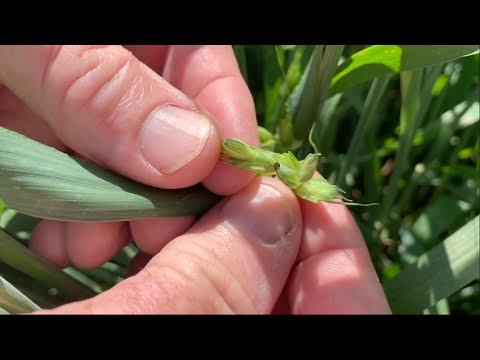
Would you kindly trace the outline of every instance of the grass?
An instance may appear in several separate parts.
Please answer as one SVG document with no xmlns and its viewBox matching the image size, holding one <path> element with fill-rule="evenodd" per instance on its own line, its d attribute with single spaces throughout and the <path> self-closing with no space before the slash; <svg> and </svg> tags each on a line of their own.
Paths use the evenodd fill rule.
<svg viewBox="0 0 480 360">
<path fill-rule="evenodd" d="M 312 150 L 306 138 L 312 124 L 316 124 L 314 139 L 322 155 L 318 169 L 326 179 L 342 187 L 355 202 L 366 203 L 379 202 L 379 206 L 350 208 L 366 240 L 372 260 L 394 313 L 455 314 L 480 314 L 479 250 L 478 246 L 480 118 L 479 111 L 479 61 L 478 46 L 402 46 L 398 45 L 350 46 L 337 45 L 297 46 L 259 46 L 237 45 L 235 51 L 242 72 L 254 96 L 258 123 L 276 135 L 277 151 L 290 150 L 301 159 Z M 113 259 L 98 269 L 86 271 L 72 267 L 61 270 L 42 266 L 38 269 L 25 269 L 25 259 L 35 259 L 26 247 L 32 228 L 39 219 L 26 215 L 31 209 L 26 207 L 19 213 L 0 204 L 1 249 L 0 260 L 1 307 L 12 313 L 35 307 L 51 307 L 69 300 L 62 296 L 65 286 L 96 293 L 106 290 L 125 277 L 128 263 L 138 251 L 132 244 L 125 248 Z M 1 145 L 3 151 L 18 154 L 23 148 Z M 71 296 L 79 298 L 81 294 L 73 292 Z M 5 184 L 7 180 L 1 177 L 0 183 Z M 24 170 L 29 171 L 32 165 L 27 165 Z"/>
</svg>

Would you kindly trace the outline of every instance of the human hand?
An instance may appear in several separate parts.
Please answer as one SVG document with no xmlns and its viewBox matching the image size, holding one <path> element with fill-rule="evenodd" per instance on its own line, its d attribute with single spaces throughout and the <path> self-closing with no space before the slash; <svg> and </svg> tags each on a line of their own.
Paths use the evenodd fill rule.
<svg viewBox="0 0 480 360">
<path fill-rule="evenodd" d="M 132 270 L 135 274 L 107 291 L 91 299 L 62 306 L 56 309 L 37 312 L 43 314 L 183 314 L 218 313 L 281 314 L 389 314 L 390 310 L 375 272 L 363 239 L 348 209 L 344 205 L 298 201 L 293 192 L 279 181 L 271 178 L 257 178 L 237 194 L 225 198 L 211 209 L 184 234 L 174 239 L 150 260 L 141 255 L 133 260 Z"/>
<path fill-rule="evenodd" d="M 31 248 L 58 266 L 74 265 L 85 268 L 97 267 L 109 259 L 132 238 L 145 253 L 157 254 L 141 271 L 95 298 L 67 305 L 44 313 L 271 313 L 388 313 L 389 309 L 358 229 L 344 206 L 298 202 L 290 190 L 274 179 L 255 179 L 248 187 L 217 205 L 183 235 L 193 222 L 193 218 L 156 219 L 122 223 L 68 223 L 44 220 L 34 229 Z M 166 139 L 156 132 L 152 143 L 157 170 L 145 162 L 148 147 L 138 145 L 147 116 L 155 108 L 168 103 L 191 109 L 196 106 L 150 70 L 133 59 L 120 47 L 93 50 L 82 47 L 68 47 L 64 54 L 36 47 L 0 47 L 0 80 L 22 99 L 17 98 L 6 88 L 0 89 L 0 124 L 64 151 L 71 151 L 141 182 L 165 188 L 185 187 L 201 180 L 211 190 L 223 195 L 233 194 L 250 182 L 253 175 L 222 165 L 216 168 L 220 138 L 231 137 L 243 139 L 253 145 L 258 141 L 253 103 L 236 65 L 231 49 L 224 47 L 172 47 L 167 60 L 165 47 L 130 47 L 138 57 L 168 80 L 210 112 L 220 124 L 210 123 L 210 132 L 202 151 L 194 160 L 175 171 L 158 171 L 170 159 L 180 160 L 178 145 L 187 145 L 195 142 L 181 142 L 171 128 Z M 141 256 L 134 260 L 133 266 L 143 267 Z M 181 115 L 176 122 L 166 121 L 169 127 L 180 122 Z M 197 114 L 191 121 L 203 122 Z"/>
<path fill-rule="evenodd" d="M 118 46 L 0 46 L 0 126 L 6 127 L 61 150 L 90 160 L 140 182 L 162 188 L 183 188 L 202 181 L 207 188 L 220 195 L 232 194 L 247 185 L 255 175 L 222 165 L 217 165 L 222 137 L 237 137 L 253 144 L 258 144 L 257 124 L 252 97 L 240 73 L 232 48 L 227 46 L 131 46 L 126 48 Z M 72 264 L 81 268 L 95 268 L 109 260 L 132 239 L 144 253 L 155 254 L 168 242 L 185 231 L 194 221 L 194 217 L 179 217 L 108 223 L 85 223 L 42 220 L 34 230 L 30 244 L 31 249 L 59 267 L 66 267 Z"/>
</svg>

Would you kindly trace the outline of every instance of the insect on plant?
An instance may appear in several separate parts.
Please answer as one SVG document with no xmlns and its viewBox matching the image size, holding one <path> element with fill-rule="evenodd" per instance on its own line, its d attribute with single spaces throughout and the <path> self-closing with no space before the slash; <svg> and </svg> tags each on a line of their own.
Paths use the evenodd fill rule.
<svg viewBox="0 0 480 360">
<path fill-rule="evenodd" d="M 272 134 L 268 132 L 265 128 L 259 126 L 260 140 L 263 146 L 260 148 L 249 145 L 240 140 L 231 138 L 223 140 L 221 150 L 221 161 L 232 166 L 256 173 L 259 176 L 276 176 L 300 198 L 306 200 L 317 203 L 321 201 L 332 203 L 350 205 L 365 205 L 363 204 L 354 203 L 343 195 L 345 192 L 337 186 L 329 183 L 326 179 L 314 177 L 315 172 L 318 166 L 319 152 L 312 138 L 314 127 L 312 127 L 308 139 L 314 150 L 314 154 L 308 154 L 304 160 L 298 160 L 291 151 L 284 153 L 277 153 L 268 149 L 273 149 L 275 142 Z M 338 200 L 340 199 L 346 201 L 345 203 Z"/>
</svg>

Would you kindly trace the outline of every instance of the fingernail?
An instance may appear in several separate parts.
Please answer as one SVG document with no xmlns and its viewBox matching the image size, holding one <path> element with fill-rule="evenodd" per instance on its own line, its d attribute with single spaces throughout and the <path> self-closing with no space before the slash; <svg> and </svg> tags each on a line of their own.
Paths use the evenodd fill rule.
<svg viewBox="0 0 480 360">
<path fill-rule="evenodd" d="M 230 198 L 221 210 L 221 216 L 241 233 L 245 236 L 260 243 L 267 244 L 272 244 L 284 238 L 295 226 L 296 219 L 292 204 L 286 199 L 282 195 L 279 191 L 272 187 L 264 184 L 260 184 L 256 191 L 252 191 L 248 193 L 243 192 Z"/>
<path fill-rule="evenodd" d="M 154 110 L 148 118 L 142 131 L 140 138 L 140 147 L 143 157 L 148 163 L 160 172 L 164 174 L 169 174 L 174 172 L 190 162 L 198 156 L 204 148 L 210 135 L 212 125 L 210 120 L 206 115 L 196 112 L 190 111 L 170 105 L 165 105 Z"/>
</svg>

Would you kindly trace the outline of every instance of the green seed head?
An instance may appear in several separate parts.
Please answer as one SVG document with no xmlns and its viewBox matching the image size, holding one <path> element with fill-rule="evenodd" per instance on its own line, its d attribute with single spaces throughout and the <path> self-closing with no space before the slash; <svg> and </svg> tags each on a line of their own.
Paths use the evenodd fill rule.
<svg viewBox="0 0 480 360">
<path fill-rule="evenodd" d="M 324 201 L 329 202 L 338 201 L 338 199 L 344 199 L 342 192 L 343 191 L 336 186 L 331 184 L 326 180 L 321 178 L 312 178 L 308 181 L 303 183 L 294 190 L 295 194 L 300 198 L 314 202 Z"/>
<path fill-rule="evenodd" d="M 270 140 L 273 140 L 274 138 L 272 134 L 266 128 L 259 126 L 258 127 L 259 137 L 260 141 L 262 144 Z"/>
<path fill-rule="evenodd" d="M 310 180 L 313 176 L 317 168 L 318 162 L 318 155 L 316 154 L 309 154 L 301 163 L 300 172 L 299 170 L 300 179 L 302 182 L 306 182 Z"/>
<path fill-rule="evenodd" d="M 300 177 L 299 176 L 298 169 L 295 168 L 291 166 L 290 167 L 288 162 L 277 161 L 278 166 L 276 167 L 276 171 L 279 179 L 286 185 L 290 188 L 294 189 L 301 185 Z"/>
<path fill-rule="evenodd" d="M 241 160 L 255 160 L 255 151 L 252 147 L 245 143 L 239 140 L 235 139 L 225 139 L 222 143 L 222 150 L 224 154 L 233 158 Z"/>
</svg>

